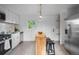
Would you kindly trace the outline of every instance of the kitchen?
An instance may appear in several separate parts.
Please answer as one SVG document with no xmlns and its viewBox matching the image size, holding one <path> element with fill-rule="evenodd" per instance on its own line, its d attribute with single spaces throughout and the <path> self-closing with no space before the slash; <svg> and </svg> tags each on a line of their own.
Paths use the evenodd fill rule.
<svg viewBox="0 0 79 59">
<path fill-rule="evenodd" d="M 55 22 L 59 19 L 57 17 L 59 16 L 57 15 L 51 16 L 47 16 L 47 18 L 44 18 L 47 20 L 41 21 L 39 17 L 38 18 L 39 14 L 41 15 L 38 10 L 40 10 L 40 12 L 43 12 L 39 9 L 41 8 L 40 4 L 36 5 L 16 5 L 15 3 L 14 7 L 12 4 L 12 6 L 8 4 L 7 5 L 3 4 L 4 5 L 1 4 L 0 6 L 0 10 L 3 15 L 4 13 L 4 16 L 2 16 L 6 19 L 1 19 L 0 24 L 1 22 L 1 27 L 0 25 L 1 29 L 1 36 L 3 34 L 5 35 L 3 36 L 8 35 L 11 37 L 6 39 L 8 40 L 4 39 L 6 40 L 2 40 L 5 41 L 0 44 L 2 44 L 1 49 L 1 56 L 2 54 L 5 55 L 7 54 L 8 55 L 14 50 L 19 46 L 20 46 L 19 42 L 20 44 L 23 40 L 23 44 L 25 44 L 22 46 L 27 47 L 23 49 L 25 49 L 28 51 L 26 53 L 23 52 L 23 54 L 24 54 L 29 55 L 27 54 L 32 54 L 32 51 L 34 56 L 35 52 L 35 47 L 34 49 L 35 46 L 35 41 L 34 43 L 35 39 L 35 36 L 36 34 L 39 30 L 40 29 L 40 31 L 43 31 L 47 33 L 45 34 L 52 38 L 52 34 L 53 33 L 48 33 L 52 31 L 53 30 L 52 29 L 54 30 L 56 30 L 56 31 L 54 32 L 57 32 L 53 34 L 55 37 L 54 39 L 58 40 L 58 35 L 55 34 L 58 33 L 58 28 L 57 30 L 56 29 L 57 25 L 58 26 L 59 25 Z M 29 8 L 33 8 L 37 9 L 33 12 L 31 11 L 33 10 Z M 52 25 L 52 17 L 54 19 L 56 19 L 53 23 L 53 24 Z M 51 27 L 53 25 L 53 26 L 55 29 L 53 29 L 53 28 L 51 29 L 48 30 L 47 28 L 51 28 Z M 26 14 L 24 10 L 23 12 L 24 9 L 27 10 L 28 12 L 29 10 L 29 14 L 27 11 Z M 31 49 L 29 50 L 28 50 L 29 48 L 26 48 L 29 46 L 29 44 Z M 17 7 L 22 7 L 19 9 L 16 10 Z M 19 10 L 19 14 L 15 12 L 13 12 L 15 11 L 17 11 L 18 13 L 18 10 Z M 5 46 L 6 48 L 8 51 L 5 51 Z M 11 11 L 13 10 L 9 10 L 11 9 L 15 10 L 13 11 Z M 30 25 L 30 21 L 31 23 L 33 25 Z M 14 51 L 14 54 L 16 54 L 19 52 L 15 53 Z M 31 47 L 32 44 L 34 46 Z M 50 20 L 51 21 L 48 20 L 49 18 Z M 47 24 L 48 23 L 49 24 L 48 26 Z M 8 41 L 11 40 L 11 42 Z M 45 28 L 46 24 L 47 26 L 47 27 L 46 26 Z M 30 50 L 32 49 L 33 49 L 34 50 Z M 22 53 L 21 53 L 18 54 L 22 54 Z M 10 7 L 10 9 L 8 8 Z M 43 24 L 44 22 L 45 24 Z M 43 26 L 41 26 L 42 24 Z M 41 27 L 41 29 L 39 28 Z M 1 39 L 3 39 L 2 37 Z M 21 49 L 20 47 L 19 49 Z M 24 15 L 21 15 L 22 14 Z M 37 19 L 39 20 L 36 20 Z M 33 44 L 32 43 L 33 41 Z M 24 8 L 27 7 L 25 8 L 27 9 Z"/>
<path fill-rule="evenodd" d="M 7 51 L 12 51 L 12 49 L 14 49 L 17 45 L 21 43 L 22 40 L 19 38 L 23 37 L 21 35 L 23 34 L 22 31 L 19 30 L 19 26 L 18 21 L 19 23 L 18 18 L 19 20 L 18 16 L 15 15 L 15 13 L 13 13 L 5 9 L 0 7 L 0 55 L 8 54 L 9 52 Z M 11 21 L 11 19 L 12 19 L 12 20 Z M 8 52 L 8 53 L 7 54 L 7 52 Z"/>
<path fill-rule="evenodd" d="M 65 38 L 67 41 L 67 37 L 65 36 L 65 32 L 67 32 L 67 30 L 65 28 L 65 22 L 67 19 L 68 21 L 70 17 L 74 17 L 75 14 L 78 18 L 79 15 L 76 15 L 79 13 L 78 9 L 79 11 L 79 5 L 71 4 L 0 4 L 0 55 L 69 55 L 69 53 L 66 49 L 67 47 L 71 48 L 69 46 L 65 47 L 65 46 L 67 43 L 65 45 Z M 75 53 L 75 50 L 74 51 Z"/>
</svg>

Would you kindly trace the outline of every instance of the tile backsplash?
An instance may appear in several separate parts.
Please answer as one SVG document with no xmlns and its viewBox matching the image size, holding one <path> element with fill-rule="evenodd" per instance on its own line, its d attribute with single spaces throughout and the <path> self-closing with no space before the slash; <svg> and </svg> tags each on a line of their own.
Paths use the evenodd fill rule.
<svg viewBox="0 0 79 59">
<path fill-rule="evenodd" d="M 4 23 L 0 23 L 0 33 L 4 32 L 5 33 L 10 33 L 14 32 L 14 24 L 10 24 Z"/>
</svg>

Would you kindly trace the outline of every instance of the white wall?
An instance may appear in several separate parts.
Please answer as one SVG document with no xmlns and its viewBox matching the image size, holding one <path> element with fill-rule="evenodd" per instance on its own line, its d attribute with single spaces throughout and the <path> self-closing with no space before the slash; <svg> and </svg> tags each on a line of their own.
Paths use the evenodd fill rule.
<svg viewBox="0 0 79 59">
<path fill-rule="evenodd" d="M 64 42 L 65 36 L 64 38 L 65 34 L 65 22 L 63 13 L 60 13 L 60 44 L 63 44 Z"/>
<path fill-rule="evenodd" d="M 43 19 L 40 19 L 39 16 L 26 16 L 22 17 L 21 15 L 20 22 L 21 29 L 22 29 L 24 33 L 24 38 L 23 36 L 25 42 L 26 41 L 34 41 L 35 39 L 35 34 L 39 31 L 43 31 L 46 35 L 47 36 L 51 38 L 53 40 L 59 41 L 58 40 L 58 33 L 57 35 L 58 31 L 58 23 L 55 21 L 58 20 L 58 16 L 56 15 L 53 16 L 44 16 Z M 35 20 L 36 22 L 36 26 L 34 28 L 30 29 L 28 29 L 28 23 L 27 25 L 28 20 Z M 55 32 L 53 32 L 53 27 L 54 29 Z"/>
</svg>

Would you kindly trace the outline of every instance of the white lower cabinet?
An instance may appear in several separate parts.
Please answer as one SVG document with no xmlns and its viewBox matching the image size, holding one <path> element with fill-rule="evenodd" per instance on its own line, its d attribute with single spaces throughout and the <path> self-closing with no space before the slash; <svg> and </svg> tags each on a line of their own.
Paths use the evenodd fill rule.
<svg viewBox="0 0 79 59">
<path fill-rule="evenodd" d="M 12 49 L 14 49 L 20 42 L 20 32 L 19 32 L 12 34 Z"/>
</svg>

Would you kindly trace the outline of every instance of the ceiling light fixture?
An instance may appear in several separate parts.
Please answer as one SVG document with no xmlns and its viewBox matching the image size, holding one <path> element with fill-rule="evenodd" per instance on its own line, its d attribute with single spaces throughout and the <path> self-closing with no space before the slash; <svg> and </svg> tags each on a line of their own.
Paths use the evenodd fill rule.
<svg viewBox="0 0 79 59">
<path fill-rule="evenodd" d="M 42 5 L 40 3 L 40 16 L 38 17 L 42 18 Z"/>
<path fill-rule="evenodd" d="M 42 18 L 41 14 L 39 17 Z"/>
</svg>

